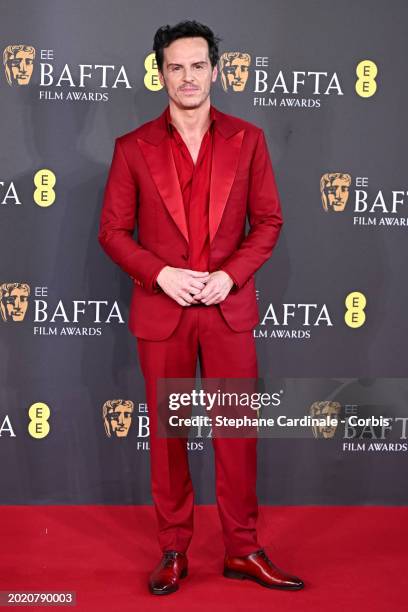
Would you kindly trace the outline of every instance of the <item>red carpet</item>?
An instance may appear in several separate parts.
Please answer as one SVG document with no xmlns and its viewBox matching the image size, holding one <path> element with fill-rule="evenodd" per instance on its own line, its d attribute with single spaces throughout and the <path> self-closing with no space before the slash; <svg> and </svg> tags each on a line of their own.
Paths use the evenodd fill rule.
<svg viewBox="0 0 408 612">
<path fill-rule="evenodd" d="M 223 547 L 218 516 L 215 506 L 197 506 L 195 517 L 195 534 L 189 552 L 189 576 L 182 581 L 180 590 L 172 595 L 160 597 L 150 595 L 146 586 L 147 576 L 160 557 L 155 534 L 155 515 L 152 507 L 106 506 L 2 506 L 1 537 L 0 590 L 71 590 L 77 592 L 77 606 L 68 609 L 90 612 L 116 612 L 162 610 L 171 611 L 240 610 L 309 611 L 405 611 L 408 607 L 405 589 L 407 558 L 408 508 L 401 507 L 261 507 L 259 523 L 260 540 L 276 566 L 302 577 L 306 588 L 296 592 L 282 592 L 264 588 L 252 582 L 227 579 L 222 576 Z M 45 609 L 55 610 L 64 608 L 52 606 Z M 18 609 L 31 610 L 35 608 L 23 606 Z"/>
</svg>

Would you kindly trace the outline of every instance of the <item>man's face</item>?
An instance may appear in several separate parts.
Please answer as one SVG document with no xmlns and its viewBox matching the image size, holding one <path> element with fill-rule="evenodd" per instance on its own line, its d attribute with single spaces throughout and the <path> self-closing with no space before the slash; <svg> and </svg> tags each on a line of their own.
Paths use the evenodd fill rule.
<svg viewBox="0 0 408 612">
<path fill-rule="evenodd" d="M 32 53 L 26 51 L 20 50 L 15 54 L 14 58 L 9 59 L 8 64 L 11 74 L 12 81 L 16 82 L 19 85 L 26 85 L 30 80 L 33 70 L 33 58 Z"/>
<path fill-rule="evenodd" d="M 334 179 L 330 185 L 326 187 L 327 196 L 329 209 L 337 212 L 340 211 L 340 212 L 344 210 L 348 199 L 349 191 L 349 187 L 347 179 L 336 178 L 338 179 Z"/>
<path fill-rule="evenodd" d="M 248 63 L 246 59 L 235 57 L 231 63 L 225 66 L 224 71 L 226 75 L 228 88 L 232 88 L 234 92 L 235 91 L 239 92 L 244 90 L 247 82 L 249 71 L 248 73 L 249 67 Z"/>
<path fill-rule="evenodd" d="M 111 431 L 118 437 L 126 437 L 128 433 L 131 424 L 132 412 L 129 408 L 123 405 L 117 405 L 114 412 L 108 412 L 108 418 L 110 423 Z"/>
<path fill-rule="evenodd" d="M 24 289 L 14 288 L 9 295 L 3 297 L 3 308 L 5 308 L 7 320 L 20 321 L 24 319 L 27 310 L 28 302 L 28 297 L 27 293 Z"/>
<path fill-rule="evenodd" d="M 164 49 L 163 73 L 159 72 L 160 83 L 165 87 L 169 97 L 180 109 L 192 109 L 200 107 L 209 96 L 212 82 L 217 79 L 217 67 L 212 68 L 209 57 L 207 40 L 200 37 L 190 37 L 177 40 Z"/>
</svg>

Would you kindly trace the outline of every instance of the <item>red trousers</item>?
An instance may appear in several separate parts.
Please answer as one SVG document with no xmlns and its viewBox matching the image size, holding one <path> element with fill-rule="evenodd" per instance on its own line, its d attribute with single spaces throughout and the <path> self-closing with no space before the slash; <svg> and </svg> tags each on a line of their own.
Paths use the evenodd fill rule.
<svg viewBox="0 0 408 612">
<path fill-rule="evenodd" d="M 136 338 L 141 370 L 144 376 L 150 426 L 150 450 L 152 495 L 157 516 L 159 545 L 163 551 L 173 549 L 184 553 L 189 545 L 193 532 L 194 493 L 189 469 L 188 454 L 185 438 L 162 438 L 157 436 L 157 378 L 196 378 L 197 357 L 199 359 L 202 378 L 257 378 L 258 374 L 255 341 L 252 331 L 234 332 L 225 322 L 218 305 L 190 306 L 184 307 L 178 326 L 168 339 L 156 341 Z M 256 491 L 257 457 L 257 438 L 230 438 L 212 437 L 214 449 L 217 505 L 222 528 L 226 553 L 235 556 L 245 556 L 261 548 L 257 539 L 256 525 L 258 514 L 258 503 Z"/>
</svg>

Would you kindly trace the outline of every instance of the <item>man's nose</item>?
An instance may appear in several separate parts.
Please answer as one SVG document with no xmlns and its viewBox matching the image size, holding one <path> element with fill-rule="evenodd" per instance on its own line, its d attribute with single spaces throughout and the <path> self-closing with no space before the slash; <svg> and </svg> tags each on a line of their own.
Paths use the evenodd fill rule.
<svg viewBox="0 0 408 612">
<path fill-rule="evenodd" d="M 184 74 L 184 80 L 188 82 L 190 82 L 194 81 L 194 76 L 193 72 L 187 69 Z"/>
</svg>

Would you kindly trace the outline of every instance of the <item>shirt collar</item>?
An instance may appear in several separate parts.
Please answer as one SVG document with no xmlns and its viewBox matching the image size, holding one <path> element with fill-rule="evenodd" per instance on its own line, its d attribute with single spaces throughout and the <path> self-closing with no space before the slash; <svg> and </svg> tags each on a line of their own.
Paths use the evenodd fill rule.
<svg viewBox="0 0 408 612">
<path fill-rule="evenodd" d="M 166 109 L 165 117 L 167 130 L 171 133 L 173 128 L 175 128 L 175 127 L 171 120 L 170 109 L 169 104 Z M 210 105 L 210 128 L 212 128 L 214 123 L 216 119 L 215 113 L 213 105 Z"/>
</svg>

